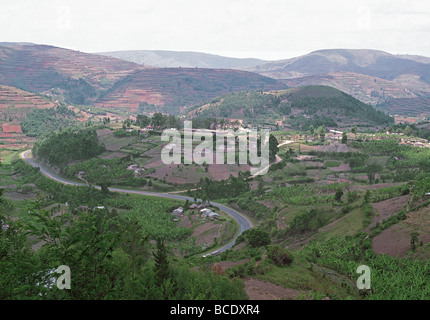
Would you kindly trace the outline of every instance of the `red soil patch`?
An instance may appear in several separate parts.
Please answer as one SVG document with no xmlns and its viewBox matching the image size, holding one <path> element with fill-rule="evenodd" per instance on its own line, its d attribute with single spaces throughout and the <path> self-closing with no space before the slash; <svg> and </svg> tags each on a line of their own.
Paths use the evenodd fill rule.
<svg viewBox="0 0 430 320">
<path fill-rule="evenodd" d="M 407 255 L 410 249 L 411 232 L 415 231 L 418 232 L 418 241 L 421 242 L 425 245 L 430 242 L 430 207 L 426 207 L 407 214 L 407 219 L 398 224 L 387 229 L 373 239 L 372 246 L 375 254 L 387 254 L 391 256 L 403 257 Z"/>
<path fill-rule="evenodd" d="M 4 133 L 22 133 L 21 127 L 20 125 L 2 124 L 2 129 Z"/>
<path fill-rule="evenodd" d="M 214 267 L 218 266 L 224 271 L 229 268 L 233 267 L 237 265 L 244 264 L 250 261 L 249 257 L 248 259 L 244 259 L 239 261 L 233 261 L 235 262 L 229 261 L 222 261 L 215 264 Z"/>
<path fill-rule="evenodd" d="M 298 290 L 285 288 L 279 285 L 274 284 L 261 280 L 254 278 L 245 278 L 244 281 L 245 286 L 245 290 L 250 300 L 298 300 L 299 296 L 303 294 L 303 292 Z"/>
<path fill-rule="evenodd" d="M 209 177 L 215 180 L 224 180 L 228 179 L 230 175 L 237 177 L 239 171 L 245 172 L 250 170 L 250 166 L 248 165 L 224 164 L 211 164 L 213 165 L 208 165 L 208 169 Z"/>
<path fill-rule="evenodd" d="M 373 239 L 372 244 L 372 248 L 376 255 L 385 254 L 401 258 L 405 256 L 409 252 L 410 248 L 410 242 L 412 229 L 402 224 L 398 224 L 391 227 L 385 230 L 380 234 Z"/>
<path fill-rule="evenodd" d="M 0 138 L 9 138 L 14 136 L 10 133 L 0 133 Z"/>
<path fill-rule="evenodd" d="M 351 169 L 349 165 L 350 164 L 343 163 L 337 167 L 330 167 L 328 168 L 329 170 L 338 172 L 341 171 L 350 171 Z"/>
<path fill-rule="evenodd" d="M 402 195 L 404 196 L 397 197 L 371 204 L 378 214 L 373 220 L 369 228 L 375 226 L 377 222 L 381 222 L 382 220 L 387 219 L 393 215 L 394 215 L 401 211 L 406 205 L 410 199 L 410 195 Z"/>
<path fill-rule="evenodd" d="M 203 224 L 196 227 L 193 232 L 192 237 L 196 237 L 196 243 L 197 245 L 204 244 L 209 245 L 213 243 L 214 242 L 214 238 L 218 236 L 222 228 L 222 224 L 216 224 L 212 222 L 208 222 Z"/>
</svg>

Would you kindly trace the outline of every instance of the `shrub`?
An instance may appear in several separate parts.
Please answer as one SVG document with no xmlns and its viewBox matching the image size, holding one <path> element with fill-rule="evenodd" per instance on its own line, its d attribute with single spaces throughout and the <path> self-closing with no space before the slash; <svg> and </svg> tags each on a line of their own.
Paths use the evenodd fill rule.
<svg viewBox="0 0 430 320">
<path fill-rule="evenodd" d="M 291 252 L 284 248 L 278 245 L 271 245 L 268 249 L 268 257 L 278 266 L 282 266 L 291 265 L 294 259 L 294 258 Z"/>
<path fill-rule="evenodd" d="M 242 234 L 244 239 L 245 237 L 251 247 L 255 248 L 265 246 L 271 243 L 271 240 L 269 235 L 266 231 L 257 228 L 253 229 L 247 230 Z"/>
</svg>

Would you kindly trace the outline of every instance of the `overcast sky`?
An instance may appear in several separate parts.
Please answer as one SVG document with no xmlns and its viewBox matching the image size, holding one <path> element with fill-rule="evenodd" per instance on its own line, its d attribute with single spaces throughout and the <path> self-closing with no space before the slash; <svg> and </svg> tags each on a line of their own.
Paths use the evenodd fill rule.
<svg viewBox="0 0 430 320">
<path fill-rule="evenodd" d="M 0 0 L 0 41 L 23 42 L 46 44 L 87 52 L 126 50 L 157 50 L 194 51 L 218 54 L 233 57 L 251 57 L 272 60 L 292 57 L 321 49 L 342 48 L 383 50 L 394 54 L 403 53 L 430 56 L 430 0 L 263 0 L 55 0 Z"/>
</svg>

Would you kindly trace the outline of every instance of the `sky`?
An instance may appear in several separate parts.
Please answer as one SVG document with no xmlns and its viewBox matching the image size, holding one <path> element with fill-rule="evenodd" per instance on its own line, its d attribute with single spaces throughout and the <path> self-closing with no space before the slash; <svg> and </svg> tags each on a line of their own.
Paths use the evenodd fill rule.
<svg viewBox="0 0 430 320">
<path fill-rule="evenodd" d="M 124 50 L 158 50 L 195 51 L 239 58 L 258 58 L 268 60 L 286 59 L 322 49 L 374 49 L 396 54 L 416 54 L 430 57 L 430 1 L 426 0 L 239 0 L 50 0 L 0 0 L 0 42 L 28 42 L 51 45 L 86 52 L 100 52 Z"/>
</svg>

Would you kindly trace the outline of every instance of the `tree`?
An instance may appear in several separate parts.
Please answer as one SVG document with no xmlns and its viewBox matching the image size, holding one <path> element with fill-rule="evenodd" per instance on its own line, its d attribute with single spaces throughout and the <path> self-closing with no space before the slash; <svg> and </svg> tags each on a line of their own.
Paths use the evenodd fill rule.
<svg viewBox="0 0 430 320">
<path fill-rule="evenodd" d="M 316 131 L 320 138 L 320 140 L 322 143 L 325 139 L 325 135 L 326 131 L 325 126 L 319 126 Z"/>
<path fill-rule="evenodd" d="M 161 286 L 162 285 L 164 281 L 169 279 L 170 275 L 168 256 L 167 248 L 165 246 L 164 240 L 160 238 L 158 239 L 157 240 L 157 250 L 154 254 L 155 268 L 155 272 L 157 280 L 157 285 Z"/>
<path fill-rule="evenodd" d="M 143 128 L 149 125 L 151 121 L 151 120 L 148 116 L 144 115 L 137 115 L 136 120 L 136 125 L 137 125 L 141 128 Z"/>
<path fill-rule="evenodd" d="M 343 132 L 342 137 L 342 142 L 341 140 L 342 144 L 346 144 L 347 142 L 347 136 L 346 132 Z"/>
<path fill-rule="evenodd" d="M 354 126 L 351 130 L 351 134 L 352 132 L 355 136 L 357 133 L 357 126 Z"/>
<path fill-rule="evenodd" d="M 164 118 L 163 114 L 159 113 L 154 113 L 153 117 L 152 118 L 152 125 L 155 127 L 163 127 L 164 123 Z"/>
<path fill-rule="evenodd" d="M 313 125 L 312 124 L 310 125 L 308 130 L 310 135 L 313 136 L 315 135 L 315 129 Z"/>
<path fill-rule="evenodd" d="M 340 188 L 338 189 L 337 190 L 335 194 L 335 199 L 337 202 L 341 202 L 342 196 L 343 196 L 343 192 Z"/>
<path fill-rule="evenodd" d="M 369 183 L 373 184 L 375 180 L 375 177 L 376 173 L 382 170 L 382 166 L 376 163 L 372 163 L 372 164 L 367 165 L 365 170 L 366 170 L 367 175 L 369 180 Z"/>
<path fill-rule="evenodd" d="M 265 246 L 271 243 L 271 240 L 269 234 L 265 231 L 261 229 L 256 228 L 254 229 L 255 228 L 248 230 L 245 235 L 248 242 L 250 246 L 255 248 L 258 247 Z"/>
<path fill-rule="evenodd" d="M 406 136 L 410 136 L 413 132 L 413 129 L 408 125 L 407 125 L 403 132 Z"/>
<path fill-rule="evenodd" d="M 269 161 L 275 161 L 277 152 L 279 151 L 279 146 L 278 148 L 279 143 L 277 139 L 274 135 L 270 135 L 269 140 Z"/>
</svg>

